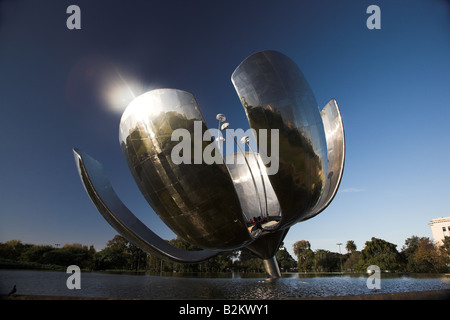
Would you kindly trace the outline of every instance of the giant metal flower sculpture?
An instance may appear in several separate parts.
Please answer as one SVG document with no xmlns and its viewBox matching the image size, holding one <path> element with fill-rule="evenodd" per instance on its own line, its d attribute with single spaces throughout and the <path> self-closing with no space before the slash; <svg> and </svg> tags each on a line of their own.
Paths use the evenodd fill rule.
<svg viewBox="0 0 450 320">
<path fill-rule="evenodd" d="M 191 93 L 174 89 L 159 89 L 148 92 L 133 100 L 123 114 L 120 125 L 120 144 L 130 169 L 143 195 L 160 218 L 179 236 L 188 242 L 203 249 L 198 251 L 186 251 L 173 247 L 150 230 L 118 198 L 105 174 L 101 164 L 79 149 L 74 149 L 75 157 L 82 181 L 89 196 L 105 219 L 127 239 L 149 253 L 173 262 L 192 263 L 204 261 L 222 251 L 246 247 L 262 259 L 269 277 L 279 277 L 280 273 L 274 256 L 290 227 L 296 223 L 313 217 L 325 209 L 336 195 L 343 173 L 345 150 L 343 124 L 337 104 L 333 98 L 320 112 L 313 94 L 301 71 L 291 59 L 276 51 L 263 51 L 250 56 L 237 67 L 231 77 L 257 141 L 267 141 L 259 144 L 256 153 L 250 146 L 248 137 L 242 138 L 242 147 L 229 129 L 224 115 L 218 114 L 219 126 L 214 140 Z M 238 152 L 224 155 L 217 151 L 227 132 L 239 148 Z M 205 161 L 203 154 L 209 154 L 214 161 Z M 268 135 L 276 138 L 267 140 Z"/>
</svg>

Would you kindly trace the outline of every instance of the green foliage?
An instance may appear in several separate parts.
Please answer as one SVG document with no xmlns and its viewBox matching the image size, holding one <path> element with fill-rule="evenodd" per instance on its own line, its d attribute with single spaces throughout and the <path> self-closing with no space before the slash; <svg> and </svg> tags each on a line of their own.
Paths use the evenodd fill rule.
<svg viewBox="0 0 450 320">
<path fill-rule="evenodd" d="M 297 241 L 293 246 L 294 252 L 298 258 L 297 262 L 299 271 L 311 271 L 314 265 L 314 253 L 311 249 L 310 243 L 309 242 L 305 240 L 300 240 L 302 241 Z"/>
<path fill-rule="evenodd" d="M 342 271 L 351 272 L 366 272 L 368 266 L 373 265 L 379 266 L 383 271 L 402 272 L 422 272 L 420 273 L 439 272 L 443 273 L 449 271 L 450 261 L 450 237 L 444 238 L 444 244 L 439 247 L 435 246 L 429 238 L 419 238 L 414 236 L 406 240 L 402 251 L 398 252 L 395 245 L 386 241 L 381 239 L 373 238 L 365 243 L 365 248 L 361 251 L 356 251 L 356 246 L 353 240 L 347 241 L 346 245 L 347 253 L 343 255 L 326 250 L 320 249 L 312 252 L 310 243 L 305 240 L 298 241 L 292 246 L 298 260 L 298 271 L 331 272 L 340 271 L 340 264 L 342 259 Z"/>
<path fill-rule="evenodd" d="M 147 265 L 146 258 L 146 253 L 120 235 L 116 235 L 113 239 L 108 241 L 105 249 L 97 253 L 93 257 L 93 269 L 98 270 L 107 270 L 111 269 L 128 270 L 139 270 Z"/>
<path fill-rule="evenodd" d="M 336 272 L 341 271 L 341 267 L 340 263 L 342 258 L 340 254 L 326 250 L 319 249 L 315 251 L 314 258 L 314 271 L 319 272 Z"/>
<path fill-rule="evenodd" d="M 245 249 L 223 252 L 208 260 L 198 264 L 184 264 L 170 263 L 148 254 L 121 236 L 117 235 L 109 241 L 104 249 L 98 252 L 92 246 L 88 247 L 77 243 L 64 245 L 61 249 L 46 245 L 23 244 L 20 240 L 11 240 L 0 244 L 0 268 L 8 268 L 64 270 L 70 265 L 78 265 L 81 269 L 100 270 L 145 270 L 157 272 L 229 272 L 233 271 L 242 272 L 264 272 L 262 260 L 254 255 L 250 250 Z M 292 271 L 297 267 L 299 271 L 332 272 L 341 271 L 341 260 L 344 271 L 356 271 L 365 272 L 369 265 L 376 265 L 385 271 L 428 272 L 449 272 L 450 260 L 450 237 L 445 237 L 443 245 L 437 247 L 429 238 L 413 236 L 405 240 L 402 252 L 398 252 L 395 245 L 381 239 L 373 238 L 365 243 L 363 251 L 356 251 L 356 246 L 352 240 L 348 241 L 346 247 L 347 253 L 343 255 L 325 250 L 319 249 L 313 252 L 310 243 L 305 240 L 298 241 L 292 246 L 298 261 L 294 260 L 282 244 L 276 254 L 276 258 L 282 272 Z M 186 250 L 200 250 L 180 238 L 167 241 L 176 247 Z"/>
<path fill-rule="evenodd" d="M 95 254 L 93 258 L 93 269 L 96 270 L 120 269 L 126 269 L 127 261 L 126 256 L 124 256 L 122 252 L 117 250 L 114 250 L 110 248 L 105 248 L 105 249 Z"/>
<path fill-rule="evenodd" d="M 260 273 L 264 272 L 262 260 L 257 257 L 249 250 L 245 248 L 240 250 L 226 251 L 220 253 L 214 257 L 198 264 L 181 264 L 165 262 L 155 257 L 149 255 L 148 262 L 148 270 L 159 272 L 162 271 L 166 272 L 170 271 L 181 272 L 229 272 L 233 271 L 251 273 Z M 279 250 L 277 254 L 277 258 L 280 268 L 292 268 L 296 263 L 286 250 Z M 169 241 L 173 246 L 186 250 L 200 250 L 180 238 L 176 238 Z"/>
<path fill-rule="evenodd" d="M 449 246 L 445 241 L 444 244 L 441 248 L 435 246 L 429 238 L 413 236 L 405 241 L 405 245 L 402 252 L 404 259 L 406 262 L 406 271 L 411 272 L 446 272 L 448 263 L 448 253 L 446 249 L 446 245 Z"/>
<path fill-rule="evenodd" d="M 450 271 L 450 237 L 446 236 L 444 238 L 443 244 L 440 248 L 439 246 L 439 252 L 442 257 L 442 260 L 443 264 L 447 266 L 447 271 Z"/>
<path fill-rule="evenodd" d="M 347 241 L 346 245 L 346 249 L 348 253 L 353 253 L 357 248 L 353 240 L 348 240 L 350 241 Z"/>
<path fill-rule="evenodd" d="M 397 271 L 401 270 L 401 258 L 399 253 L 397 250 L 395 245 L 384 240 L 372 237 L 371 241 L 367 241 L 365 244 L 365 247 L 361 252 L 360 260 L 358 264 L 358 269 L 364 272 L 368 266 L 373 265 L 377 265 L 381 270 L 386 271 Z"/>
<path fill-rule="evenodd" d="M 60 269 L 74 264 L 84 269 L 92 267 L 91 266 L 92 257 L 95 252 L 92 246 L 88 249 L 87 247 L 80 244 L 68 244 L 61 248 L 57 248 L 47 245 L 39 245 L 23 244 L 17 240 L 13 240 L 5 243 L 0 243 L 0 258 L 4 259 L 1 266 L 5 268 L 9 265 L 14 265 L 19 268 L 42 269 Z"/>
<path fill-rule="evenodd" d="M 32 245 L 21 244 L 23 243 L 19 240 L 11 240 L 4 243 L 0 243 L 0 257 L 6 259 L 14 260 L 18 261 L 20 257 L 24 250 L 30 247 Z"/>
<path fill-rule="evenodd" d="M 257 273 L 264 272 L 264 267 L 261 259 L 259 259 L 256 255 L 246 248 L 245 248 L 241 250 L 240 249 L 239 259 L 236 264 L 236 267 L 237 271 L 244 272 L 252 272 Z"/>
<path fill-rule="evenodd" d="M 20 260 L 24 262 L 33 262 L 43 264 L 48 263 L 49 259 L 47 259 L 47 254 L 55 249 L 51 246 L 47 245 L 36 245 L 34 246 L 30 246 L 23 250 L 20 256 Z"/>
<path fill-rule="evenodd" d="M 358 270 L 358 266 L 361 254 L 362 253 L 358 251 L 354 251 L 349 254 L 345 255 L 343 261 L 343 270 L 346 271 L 354 272 L 354 271 Z"/>
<path fill-rule="evenodd" d="M 297 268 L 297 263 L 292 257 L 283 245 L 281 245 L 280 248 L 281 249 L 277 251 L 275 258 L 276 257 L 279 267 L 282 272 L 290 271 Z"/>
</svg>

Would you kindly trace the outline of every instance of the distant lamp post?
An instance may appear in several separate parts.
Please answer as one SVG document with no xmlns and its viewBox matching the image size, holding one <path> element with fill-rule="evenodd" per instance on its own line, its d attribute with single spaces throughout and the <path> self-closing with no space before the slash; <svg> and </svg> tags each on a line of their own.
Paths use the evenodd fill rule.
<svg viewBox="0 0 450 320">
<path fill-rule="evenodd" d="M 340 261 L 341 273 L 343 272 L 342 269 L 342 258 L 340 245 L 341 247 L 342 243 L 337 243 L 337 244 L 339 247 Z"/>
</svg>

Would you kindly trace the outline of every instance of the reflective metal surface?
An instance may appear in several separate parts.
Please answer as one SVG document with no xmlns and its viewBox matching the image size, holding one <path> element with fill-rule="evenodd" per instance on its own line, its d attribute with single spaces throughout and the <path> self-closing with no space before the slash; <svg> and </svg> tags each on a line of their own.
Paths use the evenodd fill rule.
<svg viewBox="0 0 450 320">
<path fill-rule="evenodd" d="M 244 153 L 227 154 L 226 158 L 226 162 L 238 195 L 243 213 L 248 222 L 259 216 L 268 218 L 267 220 L 273 221 L 280 217 L 280 210 L 277 198 L 265 170 L 260 170 L 260 168 L 265 168 L 260 158 L 259 154 L 248 152 Z M 259 165 L 256 163 L 258 158 Z M 244 156 L 247 161 L 244 161 Z"/>
<path fill-rule="evenodd" d="M 342 119 L 336 99 L 331 99 L 321 111 L 325 132 L 327 144 L 328 158 L 328 171 L 323 194 L 319 202 L 313 210 L 307 215 L 306 219 L 311 218 L 323 211 L 331 202 L 335 196 L 342 178 L 345 160 L 345 139 Z"/>
<path fill-rule="evenodd" d="M 284 229 L 276 231 L 271 230 L 271 231 L 265 233 L 260 237 L 246 247 L 261 259 L 268 259 L 274 256 L 278 250 L 284 238 L 289 230 L 289 228 L 284 228 Z"/>
<path fill-rule="evenodd" d="M 232 81 L 243 105 L 251 127 L 258 133 L 260 129 L 279 129 L 280 138 L 279 143 L 279 169 L 277 173 L 268 177 L 277 196 L 281 209 L 281 220 L 277 226 L 278 229 L 289 227 L 300 220 L 306 217 L 317 204 L 324 190 L 327 172 L 327 147 L 322 119 L 314 96 L 301 71 L 293 61 L 281 53 L 274 51 L 263 51 L 252 55 L 246 59 L 237 67 L 232 76 Z M 271 154 L 271 145 L 268 145 L 268 150 L 260 150 L 260 154 Z"/>
<path fill-rule="evenodd" d="M 220 163 L 206 164 L 202 159 L 203 152 L 213 139 L 200 143 L 207 127 L 192 94 L 181 90 L 171 89 L 157 89 L 149 92 L 133 100 L 124 112 L 120 124 L 120 143 L 130 169 L 143 195 L 158 215 L 176 234 L 190 243 L 202 248 L 219 249 L 232 249 L 240 247 L 253 240 L 249 233 L 232 180 L 225 165 Z M 174 164 L 171 156 L 173 147 L 180 142 L 171 140 L 172 134 L 175 129 L 185 129 L 190 135 L 192 150 L 189 163 Z"/>
<path fill-rule="evenodd" d="M 264 137 L 262 129 L 277 131 L 278 140 L 269 138 L 266 144 L 259 144 L 255 153 L 249 143 L 249 137 L 243 137 L 240 142 L 251 150 L 247 153 L 229 130 L 225 115 L 217 114 L 219 137 L 211 136 L 192 93 L 175 89 L 159 89 L 148 92 L 134 99 L 124 112 L 120 124 L 120 144 L 131 172 L 143 195 L 160 218 L 179 236 L 191 244 L 208 250 L 189 252 L 172 247 L 141 223 L 118 198 L 111 186 L 100 163 L 81 151 L 74 150 L 77 166 L 86 191 L 104 218 L 126 238 L 148 252 L 166 260 L 191 263 L 204 260 L 216 254 L 218 250 L 229 250 L 246 247 L 262 259 L 270 277 L 279 277 L 280 273 L 274 256 L 291 226 L 297 222 L 311 218 L 323 211 L 335 197 L 342 177 L 345 158 L 345 141 L 342 119 L 336 100 L 332 99 L 320 112 L 313 94 L 301 71 L 291 59 L 276 51 L 263 51 L 250 56 L 237 67 L 232 76 L 232 81 L 244 108 L 251 127 L 255 130 L 257 141 Z M 227 132 L 238 146 L 239 152 L 222 157 L 214 141 L 223 141 Z M 213 156 L 213 161 L 204 159 L 205 153 Z M 271 171 L 274 161 L 278 170 Z"/>
<path fill-rule="evenodd" d="M 131 212 L 122 202 L 118 197 L 112 187 L 105 173 L 102 165 L 97 161 L 79 149 L 74 149 L 74 154 L 79 173 L 84 186 L 91 199 L 104 218 L 121 234 L 130 241 L 147 252 L 158 257 L 169 261 L 181 263 L 191 263 L 200 262 L 210 258 L 216 255 L 218 251 L 205 250 L 201 251 L 186 251 L 174 247 L 151 231 L 135 216 Z"/>
<path fill-rule="evenodd" d="M 267 259 L 263 259 L 263 264 L 265 269 L 267 273 L 270 278 L 277 278 L 281 277 L 281 275 L 276 258 L 274 257 L 276 256 L 272 256 L 272 257 Z"/>
</svg>

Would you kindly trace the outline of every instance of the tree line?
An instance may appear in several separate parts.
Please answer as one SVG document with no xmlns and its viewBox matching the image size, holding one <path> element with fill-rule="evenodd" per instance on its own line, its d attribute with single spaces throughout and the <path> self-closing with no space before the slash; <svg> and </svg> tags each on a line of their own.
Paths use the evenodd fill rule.
<svg viewBox="0 0 450 320">
<path fill-rule="evenodd" d="M 168 262 L 146 253 L 120 235 L 116 235 L 113 239 L 109 240 L 105 248 L 99 251 L 95 250 L 93 246 L 88 247 L 77 243 L 57 247 L 46 245 L 23 244 L 20 240 L 12 240 L 0 244 L 0 268 L 21 268 L 65 270 L 68 266 L 74 264 L 85 270 L 116 270 L 162 272 L 253 272 L 257 273 L 264 272 L 262 261 L 246 249 L 222 252 L 212 258 L 198 264 L 180 264 Z M 296 262 L 283 246 L 276 256 L 282 271 L 288 271 L 296 268 Z M 180 237 L 167 242 L 178 248 L 191 251 L 199 249 L 184 241 Z"/>
<path fill-rule="evenodd" d="M 117 270 L 163 272 L 264 272 L 263 262 L 247 249 L 221 252 L 216 256 L 201 263 L 193 264 L 181 264 L 166 262 L 145 252 L 121 236 L 117 234 L 113 239 L 109 240 L 105 248 L 97 252 L 93 246 L 87 246 L 77 243 L 61 246 L 24 244 L 19 240 L 11 240 L 0 244 L 0 268 L 16 268 L 64 270 L 70 265 L 76 265 L 85 270 Z M 437 246 L 429 238 L 413 236 L 406 240 L 402 249 L 398 251 L 397 246 L 382 239 L 373 238 L 365 243 L 365 247 L 359 252 L 353 240 L 347 241 L 345 248 L 348 253 L 342 254 L 321 249 L 313 251 L 308 240 L 297 241 L 292 247 L 298 261 L 293 258 L 282 244 L 276 255 L 277 260 L 281 271 L 318 272 L 365 272 L 370 265 L 378 265 L 383 271 L 421 273 L 441 273 L 450 271 L 450 238 L 446 237 L 442 246 Z M 200 250 L 179 238 L 175 238 L 167 242 L 178 248 L 186 250 Z"/>
<path fill-rule="evenodd" d="M 297 241 L 293 246 L 294 253 L 297 257 L 298 267 L 298 271 L 333 272 L 339 271 L 352 272 L 365 272 L 370 265 L 377 265 L 382 271 L 399 272 L 422 273 L 444 273 L 450 271 L 450 237 L 445 237 L 442 245 L 435 245 L 429 238 L 424 237 L 413 236 L 405 240 L 405 244 L 399 252 L 396 245 L 388 242 L 384 240 L 372 237 L 370 241 L 365 241 L 365 246 L 361 251 L 357 251 L 355 243 L 351 240 L 347 241 L 346 246 L 347 253 L 341 254 L 320 249 L 315 251 L 311 250 L 311 246 L 309 242 L 305 240 Z"/>
</svg>

